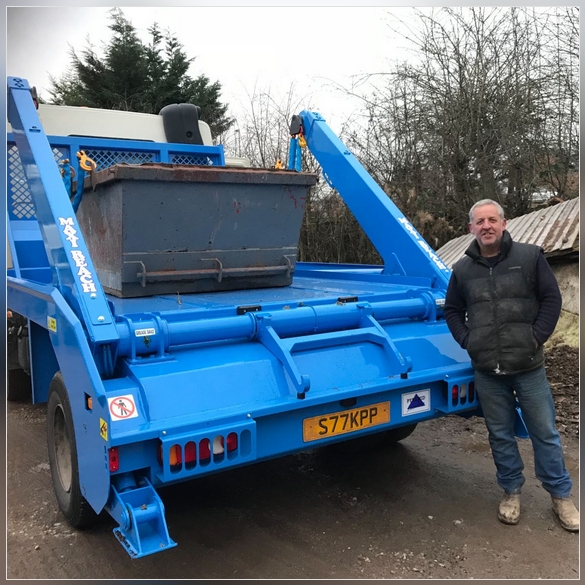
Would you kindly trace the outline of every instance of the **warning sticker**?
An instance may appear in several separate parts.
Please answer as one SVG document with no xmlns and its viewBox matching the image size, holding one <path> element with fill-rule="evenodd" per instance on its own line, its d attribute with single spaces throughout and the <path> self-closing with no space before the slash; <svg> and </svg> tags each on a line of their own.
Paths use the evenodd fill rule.
<svg viewBox="0 0 585 585">
<path fill-rule="evenodd" d="M 406 416 L 416 414 L 423 412 L 430 411 L 431 407 L 431 396 L 430 389 L 419 390 L 419 391 L 402 394 L 402 416 Z"/>
<path fill-rule="evenodd" d="M 113 398 L 108 398 L 109 409 L 112 420 L 124 420 L 136 417 L 138 416 L 138 414 L 134 398 L 132 395 L 126 395 Z"/>
<path fill-rule="evenodd" d="M 104 419 L 100 418 L 99 420 L 100 428 L 100 435 L 106 442 L 108 439 L 108 434 L 107 423 Z"/>
<path fill-rule="evenodd" d="M 56 319 L 48 316 L 47 319 L 47 323 L 48 329 L 56 333 L 57 331 L 57 323 Z"/>
</svg>

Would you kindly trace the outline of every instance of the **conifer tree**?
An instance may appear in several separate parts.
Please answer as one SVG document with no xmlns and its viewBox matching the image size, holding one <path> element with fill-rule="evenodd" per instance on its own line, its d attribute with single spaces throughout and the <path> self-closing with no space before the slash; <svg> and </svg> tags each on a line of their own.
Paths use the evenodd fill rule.
<svg viewBox="0 0 585 585">
<path fill-rule="evenodd" d="M 221 85 L 218 81 L 212 83 L 207 75 L 200 75 L 194 78 L 189 75 L 189 68 L 194 59 L 187 56 L 181 43 L 170 31 L 163 32 L 155 22 L 149 29 L 150 42 L 146 44 L 141 41 L 134 27 L 118 7 L 110 11 L 112 37 L 104 49 L 103 56 L 98 55 L 88 39 L 87 47 L 78 54 L 74 48 L 70 49 L 71 69 L 58 79 L 51 75 L 50 102 L 59 105 L 83 106 L 158 114 L 164 106 L 175 103 L 192 103 L 201 107 L 201 118 L 209 124 L 213 135 L 217 136 L 229 129 L 233 122 L 227 115 L 228 106 L 220 101 Z"/>
</svg>

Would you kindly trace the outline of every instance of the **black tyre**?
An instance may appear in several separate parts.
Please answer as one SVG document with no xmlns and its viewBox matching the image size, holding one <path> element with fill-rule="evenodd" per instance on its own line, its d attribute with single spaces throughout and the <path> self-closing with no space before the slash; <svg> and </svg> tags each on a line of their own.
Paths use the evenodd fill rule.
<svg viewBox="0 0 585 585">
<path fill-rule="evenodd" d="M 16 368 L 7 370 L 7 400 L 13 402 L 26 402 L 31 398 L 32 392 L 31 377 L 22 369 Z"/>
<path fill-rule="evenodd" d="M 412 424 L 403 426 L 388 430 L 384 433 L 383 442 L 386 445 L 394 444 L 404 439 L 405 439 L 413 433 L 417 426 L 417 422 Z"/>
<path fill-rule="evenodd" d="M 94 524 L 97 519 L 97 515 L 82 495 L 80 488 L 77 451 L 70 404 L 68 396 L 61 373 L 57 372 L 50 384 L 47 408 L 47 438 L 49 461 L 54 490 L 60 510 L 69 524 L 76 528 L 85 528 Z"/>
</svg>

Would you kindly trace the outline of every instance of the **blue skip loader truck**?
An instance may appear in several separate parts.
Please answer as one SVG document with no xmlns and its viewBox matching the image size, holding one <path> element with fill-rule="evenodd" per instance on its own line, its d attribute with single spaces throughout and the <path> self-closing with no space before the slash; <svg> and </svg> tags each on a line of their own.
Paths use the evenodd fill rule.
<svg viewBox="0 0 585 585">
<path fill-rule="evenodd" d="M 225 156 L 222 145 L 214 145 L 196 106 L 175 104 L 154 115 L 37 104 L 34 90 L 24 78 L 8 77 L 8 146 L 7 239 L 8 399 L 47 403 L 47 442 L 51 474 L 58 507 L 72 527 L 86 528 L 105 510 L 117 523 L 114 534 L 131 557 L 138 558 L 174 547 L 157 488 L 281 456 L 378 433 L 391 443 L 408 437 L 419 423 L 452 414 L 480 415 L 469 358 L 450 336 L 442 311 L 450 270 L 317 113 L 305 110 L 293 118 L 288 168 L 259 169 Z M 298 262 L 297 254 L 305 200 L 318 175 L 300 170 L 302 148 L 307 148 L 319 163 L 326 181 L 337 190 L 384 260 L 380 266 Z"/>
</svg>

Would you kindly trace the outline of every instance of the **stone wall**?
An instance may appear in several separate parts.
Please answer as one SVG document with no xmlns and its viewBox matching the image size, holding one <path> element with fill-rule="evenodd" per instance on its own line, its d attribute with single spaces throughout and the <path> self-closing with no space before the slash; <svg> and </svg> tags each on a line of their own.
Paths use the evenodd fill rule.
<svg viewBox="0 0 585 585">
<path fill-rule="evenodd" d="M 579 315 L 579 262 L 572 262 L 564 264 L 553 264 L 552 268 L 559 284 L 563 299 L 562 308 L 566 311 Z"/>
</svg>

